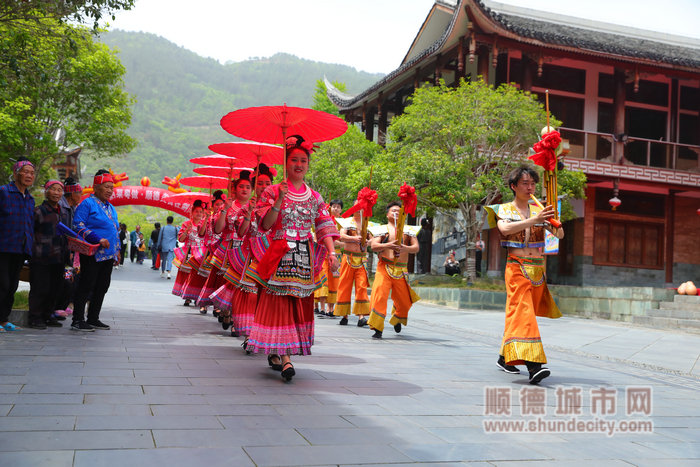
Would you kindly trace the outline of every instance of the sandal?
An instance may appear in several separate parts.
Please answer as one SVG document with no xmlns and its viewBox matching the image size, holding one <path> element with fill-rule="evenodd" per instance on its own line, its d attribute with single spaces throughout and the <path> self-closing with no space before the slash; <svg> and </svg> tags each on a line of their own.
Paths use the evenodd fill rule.
<svg viewBox="0 0 700 467">
<path fill-rule="evenodd" d="M 246 338 L 242 344 L 241 345 L 241 346 L 245 351 L 247 355 L 249 355 L 253 352 L 250 350 L 248 350 L 248 339 L 246 336 Z"/>
<path fill-rule="evenodd" d="M 289 362 L 284 363 L 281 375 L 287 382 L 291 381 L 293 376 L 295 375 L 295 370 L 291 361 L 287 361 Z"/>
<path fill-rule="evenodd" d="M 284 366 L 280 363 L 273 363 L 272 359 L 276 359 L 275 358 L 281 362 L 279 355 L 275 354 L 269 354 L 267 357 L 268 363 L 271 369 L 275 371 L 282 371 L 283 367 Z"/>
</svg>

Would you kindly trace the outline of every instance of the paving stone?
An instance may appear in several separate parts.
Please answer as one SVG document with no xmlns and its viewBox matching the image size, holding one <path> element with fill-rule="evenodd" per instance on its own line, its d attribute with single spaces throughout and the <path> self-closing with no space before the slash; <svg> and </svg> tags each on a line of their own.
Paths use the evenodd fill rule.
<svg viewBox="0 0 700 467">
<path fill-rule="evenodd" d="M 82 451 L 76 452 L 74 467 L 122 467 L 126 465 L 157 466 L 191 466 L 200 465 L 210 467 L 227 467 L 236 466 L 245 467 L 254 465 L 242 448 L 211 448 L 205 449 L 189 448 L 185 449 L 179 448 L 163 448 L 159 449 L 136 449 L 116 450 Z"/>
<path fill-rule="evenodd" d="M 63 467 L 73 467 L 74 451 L 38 451 L 8 452 L 4 451 L 0 457 L 0 467 L 35 467 L 40 466 Z"/>
</svg>

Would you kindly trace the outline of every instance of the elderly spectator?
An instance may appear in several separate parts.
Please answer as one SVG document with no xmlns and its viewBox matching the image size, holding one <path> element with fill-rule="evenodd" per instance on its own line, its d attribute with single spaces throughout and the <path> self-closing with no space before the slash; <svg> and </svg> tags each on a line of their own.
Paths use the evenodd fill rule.
<svg viewBox="0 0 700 467">
<path fill-rule="evenodd" d="M 29 327 L 37 329 L 45 329 L 48 327 L 62 327 L 61 323 L 52 316 L 62 288 L 67 248 L 66 239 L 57 228 L 61 218 L 59 203 L 64 193 L 64 184 L 58 180 L 50 180 L 44 185 L 45 195 L 45 201 L 34 209 L 34 229 L 33 252 L 30 264 L 29 319 Z"/>
<path fill-rule="evenodd" d="M 13 331 L 19 328 L 8 321 L 14 302 L 14 295 L 18 286 L 20 272 L 26 257 L 31 257 L 33 238 L 34 199 L 27 189 L 34 183 L 35 169 L 32 162 L 21 156 L 13 166 L 13 181 L 6 185 L 0 186 L 0 331 Z"/>
<path fill-rule="evenodd" d="M 94 256 L 80 254 L 81 273 L 75 296 L 72 329 L 78 331 L 93 331 L 97 329 L 106 330 L 111 328 L 99 320 L 100 313 L 105 295 L 109 289 L 113 265 L 119 261 L 120 245 L 118 233 L 119 225 L 116 209 L 108 202 L 113 192 L 113 179 L 107 170 L 101 170 L 96 173 L 93 183 L 94 193 L 83 201 L 76 209 L 73 225 L 75 231 L 88 242 L 94 244 L 101 244 Z M 87 317 L 87 322 L 84 321 L 86 303 L 89 297 L 90 302 Z"/>
<path fill-rule="evenodd" d="M 174 250 L 177 246 L 178 228 L 173 225 L 174 220 L 172 216 L 167 216 L 167 225 L 160 229 L 157 248 L 161 253 L 161 277 L 163 277 L 167 271 L 167 279 L 171 279 L 171 267 L 174 254 Z"/>
<path fill-rule="evenodd" d="M 77 280 L 77 273 L 79 268 L 75 267 L 78 263 L 73 252 L 67 251 L 65 256 L 67 269 L 64 278 L 59 298 L 56 304 L 56 308 L 54 316 L 57 320 L 65 320 L 65 315 L 72 314 L 72 309 L 73 297 Z M 73 219 L 76 208 L 80 202 L 83 188 L 75 179 L 69 177 L 64 180 L 64 195 L 59 202 L 61 221 L 64 225 L 70 228 L 73 224 Z"/>
</svg>

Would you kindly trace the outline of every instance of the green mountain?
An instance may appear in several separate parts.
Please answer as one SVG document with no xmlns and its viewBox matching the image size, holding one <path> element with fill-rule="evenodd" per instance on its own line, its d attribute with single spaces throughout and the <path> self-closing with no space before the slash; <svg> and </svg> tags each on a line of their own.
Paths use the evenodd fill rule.
<svg viewBox="0 0 700 467">
<path fill-rule="evenodd" d="M 111 167 L 116 173 L 127 172 L 131 184 L 137 184 L 142 176 L 147 176 L 157 185 L 165 175 L 172 177 L 182 171 L 183 176 L 191 175 L 193 165 L 187 161 L 193 157 L 212 154 L 208 149 L 209 144 L 236 140 L 233 136 L 223 131 L 219 125 L 221 117 L 234 110 L 251 106 L 278 105 L 285 103 L 291 106 L 311 107 L 317 79 L 325 77 L 345 83 L 349 93 L 358 93 L 380 79 L 383 75 L 360 72 L 349 66 L 316 62 L 285 54 L 222 65 L 214 59 L 202 57 L 154 34 L 117 31 L 102 34 L 101 41 L 118 51 L 118 55 L 126 70 L 125 89 L 136 98 L 129 134 L 139 142 L 137 148 L 125 157 L 96 161 L 91 161 L 88 156 L 82 160 L 86 174 L 91 175 L 98 167 Z"/>
</svg>

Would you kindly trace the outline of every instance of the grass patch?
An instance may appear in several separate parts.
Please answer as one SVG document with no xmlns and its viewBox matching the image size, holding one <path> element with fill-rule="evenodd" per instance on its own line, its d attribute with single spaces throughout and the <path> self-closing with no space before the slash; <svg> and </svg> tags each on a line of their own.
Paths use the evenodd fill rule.
<svg viewBox="0 0 700 467">
<path fill-rule="evenodd" d="M 21 291 L 16 291 L 14 299 L 13 309 L 28 309 L 28 296 L 29 292 L 25 290 Z"/>
</svg>

